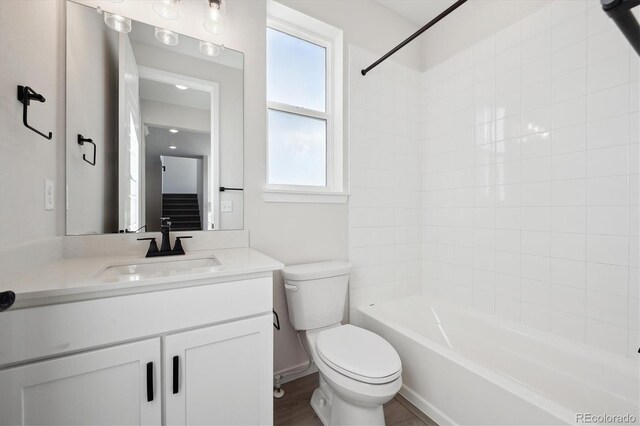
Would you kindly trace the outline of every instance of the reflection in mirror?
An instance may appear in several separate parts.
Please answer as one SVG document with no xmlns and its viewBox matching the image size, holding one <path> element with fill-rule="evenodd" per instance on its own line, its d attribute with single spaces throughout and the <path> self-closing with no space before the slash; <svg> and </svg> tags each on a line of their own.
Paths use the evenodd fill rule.
<svg viewBox="0 0 640 426">
<path fill-rule="evenodd" d="M 169 217 L 174 230 L 204 230 L 241 229 L 243 224 L 243 55 L 239 52 L 133 21 L 130 33 L 120 33 L 106 26 L 103 17 L 92 8 L 68 1 L 67 13 L 67 235 L 129 232 L 160 231 L 160 217 Z M 78 145 L 78 133 L 96 143 L 96 165 L 82 161 L 83 154 L 91 155 L 88 145 Z M 236 191 L 220 191 L 220 187 L 237 188 Z"/>
</svg>

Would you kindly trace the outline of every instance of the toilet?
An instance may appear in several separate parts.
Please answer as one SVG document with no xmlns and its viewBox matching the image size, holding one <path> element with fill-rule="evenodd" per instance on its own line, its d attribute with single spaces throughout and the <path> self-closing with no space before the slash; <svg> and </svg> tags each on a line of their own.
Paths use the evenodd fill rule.
<svg viewBox="0 0 640 426">
<path fill-rule="evenodd" d="M 294 329 L 305 334 L 304 340 L 312 358 L 319 371 L 319 387 L 314 391 L 311 401 L 312 407 L 324 425 L 384 425 L 383 405 L 394 397 L 402 385 L 402 366 L 397 351 L 385 340 L 373 332 L 351 325 L 342 325 L 351 265 L 341 260 L 286 266 L 283 273 L 289 317 Z"/>
</svg>

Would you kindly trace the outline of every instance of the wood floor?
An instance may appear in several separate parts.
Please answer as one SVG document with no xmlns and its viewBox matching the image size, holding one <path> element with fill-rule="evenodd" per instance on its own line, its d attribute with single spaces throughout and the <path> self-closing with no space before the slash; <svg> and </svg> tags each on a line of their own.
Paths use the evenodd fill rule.
<svg viewBox="0 0 640 426">
<path fill-rule="evenodd" d="M 284 398 L 274 400 L 274 426 L 322 426 L 321 422 L 309 404 L 313 392 L 318 385 L 318 372 L 282 385 L 285 392 Z M 386 403 L 384 407 L 386 426 L 438 426 L 423 414 L 415 411 L 420 415 L 421 419 L 409 409 L 410 404 L 399 396 Z M 411 410 L 417 410 L 413 406 Z"/>
</svg>

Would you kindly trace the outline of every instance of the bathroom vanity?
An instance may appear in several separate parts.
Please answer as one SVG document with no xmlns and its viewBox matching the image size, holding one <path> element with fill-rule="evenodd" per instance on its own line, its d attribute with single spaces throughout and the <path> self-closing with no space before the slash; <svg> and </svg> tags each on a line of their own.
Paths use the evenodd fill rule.
<svg viewBox="0 0 640 426">
<path fill-rule="evenodd" d="M 282 268 L 280 263 L 249 248 L 202 250 L 168 259 L 146 259 L 134 256 L 69 259 L 54 263 L 15 282 L 16 303 L 9 309 L 0 313 L 0 400 L 0 424 L 215 424 L 272 424 L 272 271 Z"/>
</svg>

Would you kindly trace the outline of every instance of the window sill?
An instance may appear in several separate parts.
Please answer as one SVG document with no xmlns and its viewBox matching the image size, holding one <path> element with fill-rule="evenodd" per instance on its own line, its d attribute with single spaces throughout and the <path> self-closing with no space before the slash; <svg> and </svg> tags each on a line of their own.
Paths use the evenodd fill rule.
<svg viewBox="0 0 640 426">
<path fill-rule="evenodd" d="M 266 188 L 262 190 L 262 195 L 265 202 L 292 203 L 308 203 L 341 204 L 347 203 L 349 195 L 349 193 L 345 192 L 308 191 L 290 190 L 285 190 Z"/>
</svg>

